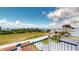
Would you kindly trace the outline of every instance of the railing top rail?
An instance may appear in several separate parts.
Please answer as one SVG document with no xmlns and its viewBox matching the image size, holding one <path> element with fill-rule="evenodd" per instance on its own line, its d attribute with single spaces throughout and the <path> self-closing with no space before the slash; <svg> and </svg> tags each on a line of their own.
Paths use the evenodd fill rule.
<svg viewBox="0 0 79 59">
<path fill-rule="evenodd" d="M 49 38 L 45 38 L 45 39 L 37 41 L 32 42 L 27 44 L 23 46 L 21 46 L 22 48 L 29 45 L 40 42 Z"/>
<path fill-rule="evenodd" d="M 9 51 L 16 51 L 18 49 L 16 48 L 12 49 Z"/>
<path fill-rule="evenodd" d="M 58 40 L 61 42 L 63 42 L 69 44 L 76 46 L 77 46 L 77 44 L 69 42 L 62 40 Z"/>
</svg>

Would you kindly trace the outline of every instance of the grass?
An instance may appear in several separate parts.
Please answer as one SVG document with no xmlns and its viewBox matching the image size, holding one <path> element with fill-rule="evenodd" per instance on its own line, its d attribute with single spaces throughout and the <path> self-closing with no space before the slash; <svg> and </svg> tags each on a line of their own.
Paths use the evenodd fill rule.
<svg viewBox="0 0 79 59">
<path fill-rule="evenodd" d="M 42 32 L 32 32 L 30 33 L 26 32 L 28 33 L 18 34 L 12 34 L 4 35 L 0 35 L 0 45 L 11 43 L 21 41 L 27 40 L 35 38 L 46 35 L 48 33 Z"/>
<path fill-rule="evenodd" d="M 48 39 L 41 42 L 46 45 L 47 43 L 48 45 Z M 51 42 L 60 43 L 58 42 L 60 41 L 56 40 L 51 39 Z"/>
<path fill-rule="evenodd" d="M 28 33 L 18 34 L 12 34 L 4 35 L 0 35 L 0 45 L 7 44 L 15 42 L 27 40 L 32 39 L 46 35 L 47 35 L 47 33 L 41 32 L 32 32 L 30 33 L 26 32 Z M 73 40 L 79 39 L 79 37 L 71 36 L 69 37 L 63 37 L 69 39 L 75 39 Z M 48 44 L 48 40 L 45 40 L 41 42 L 44 44 Z M 58 41 L 52 40 L 50 41 L 54 41 L 56 42 Z"/>
<path fill-rule="evenodd" d="M 46 45 L 47 43 L 48 45 L 48 39 L 45 40 L 41 42 Z"/>
<path fill-rule="evenodd" d="M 69 39 L 78 40 L 79 38 L 79 37 L 75 36 L 67 36 L 69 37 L 65 37 L 63 38 Z"/>
</svg>

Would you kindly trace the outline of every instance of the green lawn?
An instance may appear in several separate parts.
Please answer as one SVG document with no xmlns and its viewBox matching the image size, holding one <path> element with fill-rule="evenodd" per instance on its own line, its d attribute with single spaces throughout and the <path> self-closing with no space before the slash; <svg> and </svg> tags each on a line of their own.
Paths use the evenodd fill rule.
<svg viewBox="0 0 79 59">
<path fill-rule="evenodd" d="M 48 39 L 45 40 L 41 42 L 46 45 L 47 43 L 48 45 Z"/>
<path fill-rule="evenodd" d="M 48 39 L 41 42 L 46 45 L 47 43 L 48 45 Z M 59 41 L 51 39 L 51 42 L 59 43 Z"/>
<path fill-rule="evenodd" d="M 18 34 L 12 34 L 4 35 L 0 35 L 0 45 L 11 43 L 21 41 L 27 40 L 35 38 L 46 35 L 48 34 L 44 32 L 32 32 L 30 33 L 26 32 L 28 33 Z"/>
</svg>

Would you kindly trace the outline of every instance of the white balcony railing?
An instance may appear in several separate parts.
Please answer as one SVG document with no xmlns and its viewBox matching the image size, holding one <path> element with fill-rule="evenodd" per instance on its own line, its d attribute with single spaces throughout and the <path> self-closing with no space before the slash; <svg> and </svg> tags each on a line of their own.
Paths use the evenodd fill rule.
<svg viewBox="0 0 79 59">
<path fill-rule="evenodd" d="M 13 51 L 22 51 L 20 50 L 24 51 L 22 50 L 27 51 L 79 51 L 79 44 L 77 43 L 70 42 L 63 40 L 59 40 L 59 42 L 58 43 L 54 42 L 52 42 L 54 41 L 49 38 L 48 37 L 49 36 L 44 36 L 42 37 L 41 37 L 34 39 L 26 41 L 18 42 L 13 44 L 17 47 L 10 49 L 8 50 Z M 43 40 L 43 42 L 47 40 L 48 41 L 47 44 L 42 43 Z M 5 46 L 0 48 L 1 49 L 5 47 L 7 48 L 9 45 Z M 49 44 L 49 39 L 51 40 Z M 30 42 L 28 43 L 26 45 L 26 42 Z M 25 43 L 25 44 L 24 45 L 24 43 Z M 50 45 L 50 46 L 49 47 L 49 45 Z"/>
</svg>

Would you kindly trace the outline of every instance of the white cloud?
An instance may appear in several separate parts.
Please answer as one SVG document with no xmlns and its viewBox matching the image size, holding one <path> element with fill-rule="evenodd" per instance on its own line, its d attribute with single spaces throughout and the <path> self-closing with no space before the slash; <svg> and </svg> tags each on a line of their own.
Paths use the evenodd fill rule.
<svg viewBox="0 0 79 59">
<path fill-rule="evenodd" d="M 74 17 L 63 21 L 63 24 L 70 24 L 74 27 L 75 27 L 79 28 L 79 15 L 78 17 Z"/>
<path fill-rule="evenodd" d="M 57 8 L 56 11 L 52 12 L 50 12 L 47 14 L 48 18 L 52 19 L 53 20 L 58 19 L 62 19 L 62 20 L 67 18 L 76 17 L 74 16 L 79 16 L 79 8 L 77 7 L 78 8 L 74 7 L 73 8 L 69 7 L 68 8 L 62 7 L 64 8 Z"/>
<path fill-rule="evenodd" d="M 41 15 L 46 15 L 46 12 L 44 10 Z"/>
<path fill-rule="evenodd" d="M 8 21 L 7 19 L 4 19 L 0 20 L 0 26 L 3 28 L 36 28 L 40 27 L 34 24 L 30 24 L 22 23 L 21 21 L 17 20 L 14 22 Z"/>
<path fill-rule="evenodd" d="M 21 24 L 21 21 L 17 20 L 16 19 L 16 23 L 17 25 Z"/>
<path fill-rule="evenodd" d="M 56 8 L 56 10 L 48 13 L 47 16 L 49 19 L 54 20 L 52 21 L 57 23 L 56 27 L 57 26 L 60 25 L 56 22 L 59 20 L 62 22 L 61 25 L 66 24 L 70 24 L 74 26 L 79 28 L 79 8 L 77 7 L 62 7 L 60 8 Z"/>
<path fill-rule="evenodd" d="M 63 9 L 59 9 L 59 10 L 54 11 L 56 12 L 49 12 L 47 15 L 48 18 L 54 20 L 55 21 L 59 20 L 58 19 L 64 11 Z"/>
<path fill-rule="evenodd" d="M 55 22 L 49 24 L 49 28 L 53 29 L 60 28 L 61 28 L 61 27 L 60 23 L 59 25 Z"/>
</svg>

